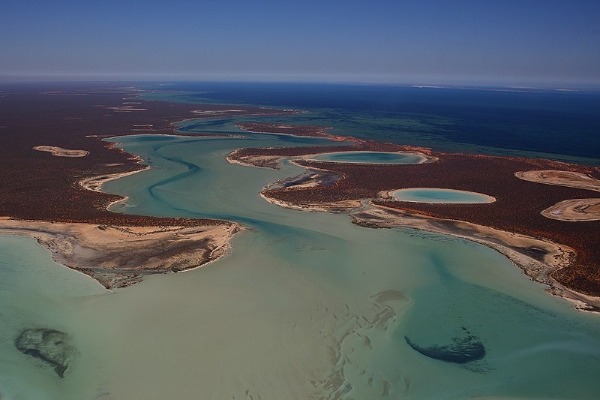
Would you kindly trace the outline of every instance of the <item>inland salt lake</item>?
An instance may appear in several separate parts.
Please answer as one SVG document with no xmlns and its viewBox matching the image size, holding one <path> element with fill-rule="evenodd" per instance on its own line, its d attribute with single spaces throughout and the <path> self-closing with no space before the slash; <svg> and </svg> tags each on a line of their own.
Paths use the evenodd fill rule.
<svg viewBox="0 0 600 400">
<path fill-rule="evenodd" d="M 231 254 L 199 269 L 177 274 L 148 276 L 140 285 L 108 292 L 89 278 L 52 262 L 50 253 L 30 239 L 0 236 L 0 317 L 0 399 L 420 399 L 517 398 L 594 399 L 600 394 L 600 317 L 575 311 L 569 303 L 545 292 L 543 286 L 530 281 L 502 255 L 486 247 L 451 237 L 404 229 L 372 229 L 352 225 L 347 215 L 288 210 L 268 203 L 258 195 L 262 186 L 303 172 L 300 168 L 286 163 L 279 171 L 228 164 L 224 157 L 235 148 L 323 144 L 323 140 L 248 133 L 242 137 L 129 136 L 111 139 L 128 152 L 141 156 L 152 169 L 105 184 L 104 191 L 130 196 L 126 203 L 114 206 L 114 212 L 162 216 L 222 218 L 238 222 L 246 228 L 233 239 Z M 69 333 L 77 353 L 62 380 L 49 366 L 16 350 L 14 342 L 20 331 L 33 328 L 54 329 Z M 239 132 L 230 120 L 211 120 L 187 125 L 187 131 Z"/>
</svg>

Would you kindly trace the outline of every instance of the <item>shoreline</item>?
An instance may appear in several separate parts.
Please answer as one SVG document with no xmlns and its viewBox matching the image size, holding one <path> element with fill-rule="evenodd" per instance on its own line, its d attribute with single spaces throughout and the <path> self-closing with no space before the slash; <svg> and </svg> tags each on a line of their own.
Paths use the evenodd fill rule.
<svg viewBox="0 0 600 400">
<path fill-rule="evenodd" d="M 279 169 L 279 163 L 284 159 L 304 168 L 308 168 L 298 162 L 306 161 L 311 163 L 369 165 L 384 166 L 405 165 L 409 164 L 392 164 L 380 163 L 358 162 L 345 162 L 317 160 L 311 157 L 330 154 L 344 153 L 348 152 L 357 153 L 382 152 L 382 153 L 405 154 L 416 156 L 420 158 L 419 162 L 410 164 L 415 165 L 436 162 L 438 158 L 422 152 L 415 150 L 378 151 L 374 150 L 360 150 L 360 147 L 353 146 L 349 146 L 345 149 L 340 149 L 340 151 L 327 152 L 319 151 L 323 149 L 315 145 L 315 152 L 308 152 L 297 155 L 259 155 L 255 154 L 243 155 L 247 148 L 240 148 L 231 152 L 226 156 L 226 160 L 232 164 L 236 164 L 248 167 L 258 167 L 275 169 Z M 270 150 L 287 149 L 287 148 L 270 147 L 262 150 Z M 310 168 L 327 170 L 323 168 L 312 167 Z M 262 148 L 252 148 L 252 150 L 259 150 Z M 292 137 L 296 135 L 286 134 Z"/>
<path fill-rule="evenodd" d="M 251 133 L 271 135 L 278 135 L 310 138 L 323 139 L 327 139 L 336 142 L 349 142 L 357 144 L 364 143 L 365 140 L 349 136 L 335 135 L 327 132 L 333 128 L 329 127 L 303 126 L 282 124 L 258 122 L 243 122 L 234 124 L 237 128 L 243 131 Z"/>
<path fill-rule="evenodd" d="M 370 203 L 371 208 L 350 215 L 354 223 L 358 225 L 377 228 L 389 228 L 393 227 L 412 228 L 457 237 L 481 244 L 493 249 L 504 255 L 530 279 L 546 286 L 546 291 L 573 304 L 576 310 L 600 314 L 600 297 L 590 296 L 568 288 L 550 276 L 553 272 L 569 266 L 575 255 L 575 250 L 567 246 L 529 236 L 504 231 L 463 221 L 449 220 L 401 211 Z M 541 249 L 545 253 L 541 260 L 525 253 L 538 253 Z"/>
<path fill-rule="evenodd" d="M 127 172 L 122 172 L 110 174 L 104 174 L 96 176 L 81 179 L 78 183 L 83 189 L 88 190 L 95 192 L 104 193 L 102 190 L 103 185 L 111 181 L 116 180 L 120 178 L 133 175 L 150 169 L 150 166 L 145 166 L 138 170 L 131 171 Z"/>
<path fill-rule="evenodd" d="M 261 191 L 260 196 L 268 202 L 281 207 L 300 211 L 311 212 L 327 212 L 340 213 L 352 209 L 358 208 L 363 205 L 360 201 L 349 200 L 348 202 L 344 202 L 324 204 L 306 204 L 298 205 L 275 199 L 269 197 Z"/>
<path fill-rule="evenodd" d="M 106 193 L 101 188 L 108 182 L 149 170 L 152 168 L 148 165 L 143 165 L 144 160 L 140 157 L 130 153 L 126 153 L 130 155 L 129 159 L 134 161 L 140 168 L 136 170 L 109 174 L 104 174 L 80 179 L 76 184 L 87 190 L 99 193 Z M 105 210 L 110 212 L 111 207 L 117 204 L 126 202 L 129 198 L 128 196 L 123 196 L 119 195 L 120 198 L 109 202 L 105 205 Z M 115 146 L 112 143 L 108 146 Z"/>
<path fill-rule="evenodd" d="M 505 231 L 464 221 L 443 219 L 396 209 L 374 204 L 370 201 L 360 202 L 350 200 L 344 203 L 304 204 L 299 205 L 271 198 L 261 192 L 260 196 L 270 203 L 281 207 L 308 212 L 321 212 L 346 213 L 356 225 L 372 228 L 409 228 L 456 237 L 480 244 L 499 252 L 507 258 L 531 280 L 546 286 L 546 291 L 571 303 L 577 311 L 600 314 L 600 297 L 592 296 L 570 289 L 550 276 L 553 272 L 569 266 L 575 256 L 575 250 L 567 246 L 525 235 Z M 543 261 L 525 253 L 529 251 L 531 254 L 543 253 Z"/>
<path fill-rule="evenodd" d="M 124 226 L 87 223 L 68 223 L 16 220 L 0 216 L 0 235 L 31 237 L 51 252 L 54 261 L 64 266 L 89 276 L 107 289 L 113 289 L 125 287 L 141 282 L 145 275 L 172 273 L 200 268 L 228 254 L 230 250 L 230 242 L 233 236 L 244 229 L 239 224 L 231 222 L 227 225 L 197 226 L 171 225 L 141 227 L 137 226 Z"/>
<path fill-rule="evenodd" d="M 382 190 L 375 196 L 356 199 L 352 197 L 337 201 L 325 200 L 319 197 L 301 196 L 306 191 L 325 189 L 320 176 L 314 170 L 320 170 L 326 173 L 344 176 L 340 171 L 333 169 L 317 168 L 314 163 L 307 165 L 298 162 L 298 156 L 279 156 L 277 163 L 284 159 L 305 169 L 304 173 L 297 176 L 277 181 L 262 188 L 260 194 L 268 202 L 283 207 L 303 211 L 345 213 L 349 215 L 354 224 L 376 228 L 389 228 L 394 227 L 418 229 L 457 237 L 482 244 L 499 252 L 505 256 L 532 280 L 545 285 L 548 292 L 572 303 L 577 310 L 595 313 L 600 313 L 600 296 L 591 295 L 567 286 L 556 279 L 553 274 L 575 267 L 578 251 L 568 245 L 541 236 L 537 237 L 518 231 L 510 231 L 491 225 L 485 225 L 462 219 L 440 217 L 426 212 L 398 207 L 387 207 L 385 203 L 393 204 L 390 194 L 396 190 Z M 575 189 L 582 189 L 579 181 L 583 181 L 584 189 L 591 190 L 590 185 L 598 185 L 600 181 L 580 173 L 554 170 L 552 172 L 564 179 L 572 176 L 576 176 Z M 600 199 L 579 199 L 577 205 L 582 204 L 597 207 Z M 593 221 L 587 213 L 588 218 L 571 219 L 570 221 Z M 498 199 L 494 196 L 486 195 L 495 201 L 476 205 L 494 204 Z M 574 200 L 567 200 L 560 205 L 572 206 Z M 545 179 L 543 183 L 547 185 L 558 185 Z M 447 206 L 465 206 L 458 204 L 440 204 Z M 528 181 L 518 176 L 524 173 L 515 173 L 515 177 Z M 570 212 L 586 213 L 584 209 Z M 562 180 L 559 185 L 566 186 Z M 544 210 L 539 214 L 544 216 Z"/>
<path fill-rule="evenodd" d="M 252 156 L 248 157 L 250 161 L 245 161 L 246 157 L 240 158 L 239 153 L 245 149 L 241 148 L 233 151 L 229 153 L 226 157 L 226 161 L 231 164 L 240 165 L 246 167 L 253 167 L 264 168 L 279 169 L 279 163 L 282 157 L 276 156 L 269 157 L 269 156 L 258 157 Z"/>
</svg>

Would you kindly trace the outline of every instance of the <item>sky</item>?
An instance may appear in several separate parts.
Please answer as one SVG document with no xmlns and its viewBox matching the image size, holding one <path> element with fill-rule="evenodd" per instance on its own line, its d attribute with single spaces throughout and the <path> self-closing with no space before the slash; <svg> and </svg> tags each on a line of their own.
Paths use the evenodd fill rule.
<svg viewBox="0 0 600 400">
<path fill-rule="evenodd" d="M 263 1 L 259 0 L 137 1 L 0 0 L 0 80 L 37 79 L 158 79 L 312 81 L 436 84 L 458 83 L 524 85 L 600 85 L 600 0 L 363 0 L 295 0 Z"/>
</svg>

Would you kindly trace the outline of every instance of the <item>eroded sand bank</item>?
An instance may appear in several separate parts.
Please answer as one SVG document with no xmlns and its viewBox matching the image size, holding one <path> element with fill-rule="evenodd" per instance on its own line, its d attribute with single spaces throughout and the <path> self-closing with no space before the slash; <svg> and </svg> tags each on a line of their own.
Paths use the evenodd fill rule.
<svg viewBox="0 0 600 400">
<path fill-rule="evenodd" d="M 600 198 L 588 198 L 586 199 L 575 199 L 562 201 L 542 211 L 541 214 L 548 218 L 564 221 L 600 221 Z"/>
<path fill-rule="evenodd" d="M 526 171 L 516 172 L 515 175 L 517 178 L 532 182 L 553 185 L 563 186 L 587 190 L 600 191 L 600 180 L 591 177 L 585 174 L 571 171 L 549 170 L 533 170 L 531 171 Z"/>
<path fill-rule="evenodd" d="M 143 275 L 161 273 L 176 272 L 198 267 L 216 259 L 227 253 L 231 237 L 241 229 L 236 223 L 202 226 L 179 226 L 139 227 L 104 225 L 81 223 L 61 223 L 15 220 L 3 217 L 0 220 L 0 235 L 14 235 L 31 237 L 51 251 L 54 260 L 63 265 L 91 276 L 107 288 L 114 288 L 128 286 L 142 280 Z"/>
<path fill-rule="evenodd" d="M 78 182 L 84 189 L 97 192 L 102 192 L 102 186 L 106 183 L 123 177 L 132 175 L 150 168 L 146 167 L 138 170 L 120 173 L 110 174 L 101 175 L 83 179 Z"/>
<path fill-rule="evenodd" d="M 508 257 L 515 264 L 522 269 L 524 273 L 532 279 L 548 286 L 548 291 L 555 295 L 562 297 L 574 303 L 577 309 L 588 311 L 594 311 L 600 309 L 600 297 L 589 296 L 570 289 L 553 279 L 551 275 L 554 271 L 569 266 L 576 253 L 570 247 L 520 234 L 508 232 L 493 228 L 462 221 L 440 219 L 422 215 L 418 215 L 378 205 L 371 204 L 370 207 L 351 214 L 352 221 L 359 225 L 377 228 L 386 228 L 401 227 L 412 228 L 459 237 L 483 244 L 496 250 Z"/>
<path fill-rule="evenodd" d="M 550 170 L 531 170 L 533 171 L 515 172 L 517 178 L 532 182 L 550 185 L 563 186 L 594 191 L 600 191 L 600 180 L 596 179 L 585 174 L 570 171 Z M 583 199 L 574 199 L 562 201 L 548 208 L 544 209 L 541 213 L 544 217 L 557 220 L 574 222 L 579 221 L 596 221 L 600 220 L 600 199 L 596 198 L 587 198 Z"/>
</svg>

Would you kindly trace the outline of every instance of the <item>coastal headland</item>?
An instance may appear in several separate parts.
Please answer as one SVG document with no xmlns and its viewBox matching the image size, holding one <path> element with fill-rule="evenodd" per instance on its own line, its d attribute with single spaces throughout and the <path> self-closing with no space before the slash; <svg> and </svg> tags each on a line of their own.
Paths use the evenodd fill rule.
<svg viewBox="0 0 600 400">
<path fill-rule="evenodd" d="M 35 85 L 11 86 L 0 95 L 2 118 L 0 132 L 4 145 L 0 147 L 0 233 L 32 237 L 51 250 L 56 261 L 91 276 L 108 288 L 126 286 L 140 281 L 145 274 L 173 272 L 198 267 L 225 254 L 231 237 L 241 228 L 237 224 L 224 220 L 168 218 L 119 214 L 107 211 L 107 206 L 124 198 L 101 192 L 101 185 L 108 180 L 140 171 L 146 168 L 139 159 L 102 140 L 107 137 L 136 134 L 174 134 L 176 123 L 186 119 L 244 115 L 262 116 L 288 114 L 292 112 L 251 106 L 193 105 L 139 100 L 137 91 L 133 88 L 92 84 L 79 84 L 69 89 L 58 88 L 48 84 L 46 88 Z"/>
<path fill-rule="evenodd" d="M 596 221 L 600 168 L 542 159 L 437 152 L 427 149 L 354 139 L 349 139 L 346 146 L 324 147 L 240 149 L 227 156 L 230 161 L 253 166 L 277 168 L 280 161 L 286 159 L 306 169 L 307 173 L 266 186 L 261 193 L 265 199 L 281 206 L 314 211 L 348 212 L 356 224 L 373 227 L 408 227 L 454 235 L 485 244 L 505 254 L 533 279 L 549 286 L 551 292 L 576 302 L 578 309 L 600 310 L 600 263 L 600 222 Z M 420 187 L 450 189 L 481 193 L 495 198 L 496 202 L 483 204 L 434 204 L 397 201 L 389 194 L 395 190 Z M 392 165 L 330 162 L 309 160 L 315 154 L 349 150 L 421 153 L 428 161 L 418 164 Z M 576 212 L 577 218 L 547 218 L 548 209 L 557 214 L 556 207 L 561 215 L 571 216 Z M 286 128 L 284 134 L 306 135 L 309 126 L 296 130 Z M 272 124 L 264 128 L 254 125 L 252 130 L 275 133 Z M 321 133 L 323 128 L 315 127 L 315 135 Z"/>
<path fill-rule="evenodd" d="M 14 220 L 0 217 L 0 234 L 24 236 L 33 238 L 52 252 L 53 259 L 61 264 L 90 276 L 109 289 L 128 286 L 141 281 L 144 275 L 177 272 L 198 267 L 218 258 L 228 251 L 231 237 L 241 228 L 236 224 L 194 224 L 193 220 L 187 221 L 189 225 L 170 225 L 176 221 L 163 221 L 164 225 L 158 226 L 143 226 L 103 225 L 88 223 L 75 223 Z"/>
</svg>

